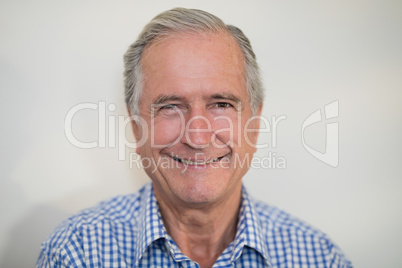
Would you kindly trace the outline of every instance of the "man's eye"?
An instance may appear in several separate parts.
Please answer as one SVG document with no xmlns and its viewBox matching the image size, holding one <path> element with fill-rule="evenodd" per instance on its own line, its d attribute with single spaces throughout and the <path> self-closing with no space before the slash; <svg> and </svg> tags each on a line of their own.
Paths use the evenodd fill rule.
<svg viewBox="0 0 402 268">
<path fill-rule="evenodd" d="M 230 103 L 220 102 L 218 103 L 217 104 L 216 102 L 215 107 L 220 108 L 228 108 L 233 107 Z"/>
<path fill-rule="evenodd" d="M 165 110 L 176 109 L 178 108 L 178 105 L 174 104 L 168 104 L 163 106 L 159 109 L 161 110 Z"/>
</svg>

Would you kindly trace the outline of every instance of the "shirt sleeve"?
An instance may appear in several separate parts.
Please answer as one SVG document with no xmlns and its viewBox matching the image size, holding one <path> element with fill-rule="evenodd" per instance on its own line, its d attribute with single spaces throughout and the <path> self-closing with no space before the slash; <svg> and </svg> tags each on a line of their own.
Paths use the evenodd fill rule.
<svg viewBox="0 0 402 268">
<path fill-rule="evenodd" d="M 51 267 L 45 255 L 41 249 L 41 251 L 39 257 L 37 261 L 36 268 L 49 268 Z"/>
<path fill-rule="evenodd" d="M 63 226 L 58 227 L 42 245 L 41 251 L 37 261 L 36 268 L 57 268 L 86 267 L 83 246 L 81 237 L 69 225 L 65 226 L 61 225 Z"/>
<path fill-rule="evenodd" d="M 333 244 L 331 244 L 330 247 L 330 254 L 328 255 L 328 259 L 329 267 L 334 268 L 351 268 L 353 267 L 351 263 L 346 257 L 339 247 Z"/>
</svg>

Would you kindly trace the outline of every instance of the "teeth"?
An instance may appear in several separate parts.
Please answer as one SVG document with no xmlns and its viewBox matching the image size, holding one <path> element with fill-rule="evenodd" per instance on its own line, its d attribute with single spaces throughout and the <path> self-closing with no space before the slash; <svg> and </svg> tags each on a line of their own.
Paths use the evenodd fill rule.
<svg viewBox="0 0 402 268">
<path fill-rule="evenodd" d="M 174 160 L 181 162 L 185 164 L 192 165 L 203 165 L 215 162 L 219 160 L 219 158 L 212 159 L 207 161 L 199 161 L 195 162 L 190 160 L 180 159 L 182 158 L 173 157 Z"/>
</svg>

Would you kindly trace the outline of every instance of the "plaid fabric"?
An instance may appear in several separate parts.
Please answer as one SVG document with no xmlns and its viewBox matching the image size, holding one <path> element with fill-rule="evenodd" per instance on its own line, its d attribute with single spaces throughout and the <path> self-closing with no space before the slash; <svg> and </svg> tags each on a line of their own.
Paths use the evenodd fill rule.
<svg viewBox="0 0 402 268">
<path fill-rule="evenodd" d="M 42 249 L 36 267 L 200 267 L 197 263 L 182 254 L 177 245 L 167 233 L 162 220 L 151 182 L 135 193 L 131 195 L 117 197 L 101 204 L 91 209 L 85 210 L 67 220 L 58 227 L 42 245 Z M 351 267 L 351 264 L 342 253 L 325 235 L 278 209 L 252 200 L 243 187 L 242 202 L 235 240 L 226 248 L 213 267 Z"/>
</svg>

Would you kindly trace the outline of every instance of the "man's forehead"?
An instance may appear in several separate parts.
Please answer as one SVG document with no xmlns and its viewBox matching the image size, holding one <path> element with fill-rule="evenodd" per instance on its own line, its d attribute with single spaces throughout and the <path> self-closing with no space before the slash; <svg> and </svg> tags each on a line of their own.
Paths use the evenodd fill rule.
<svg viewBox="0 0 402 268">
<path fill-rule="evenodd" d="M 142 57 L 142 65 L 144 66 L 150 60 L 148 59 L 156 54 L 156 58 L 160 58 L 166 55 L 166 50 L 169 50 L 170 53 L 181 54 L 185 52 L 179 45 L 184 43 L 184 42 L 196 44 L 193 48 L 195 50 L 197 44 L 206 43 L 211 44 L 211 51 L 214 47 L 221 46 L 223 51 L 227 51 L 228 59 L 238 61 L 243 63 L 244 57 L 242 52 L 239 46 L 232 35 L 228 34 L 230 33 L 219 31 L 221 32 L 183 32 L 185 33 L 172 32 L 171 34 L 160 37 L 148 44 L 144 50 Z M 192 47 L 188 47 L 187 50 L 191 50 Z M 159 53 L 162 51 L 163 49 L 163 53 Z"/>
<path fill-rule="evenodd" d="M 170 101 L 177 100 L 191 102 L 195 100 L 205 100 L 221 98 L 235 101 L 240 100 L 245 101 L 247 97 L 245 80 L 244 63 L 242 52 L 233 38 L 226 33 L 184 34 L 179 34 L 175 33 L 172 37 L 161 40 L 146 49 L 142 59 L 143 83 L 144 90 L 143 97 L 147 96 L 147 102 L 158 104 L 168 96 Z M 158 96 L 166 96 L 161 98 Z"/>
</svg>

